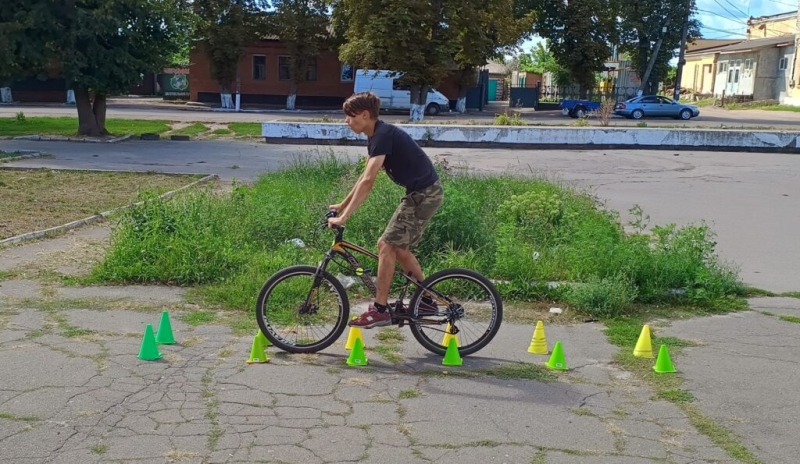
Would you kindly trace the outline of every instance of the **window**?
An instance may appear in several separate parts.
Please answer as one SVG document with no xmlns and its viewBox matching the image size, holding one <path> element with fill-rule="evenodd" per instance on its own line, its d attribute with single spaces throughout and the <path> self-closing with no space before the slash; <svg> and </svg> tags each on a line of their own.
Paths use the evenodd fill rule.
<svg viewBox="0 0 800 464">
<path fill-rule="evenodd" d="M 278 68 L 279 80 L 291 80 L 290 60 L 290 56 L 278 56 Z M 307 66 L 306 79 L 308 81 L 317 81 L 317 71 L 316 60 L 315 60 Z"/>
<path fill-rule="evenodd" d="M 718 72 L 721 73 L 723 73 L 727 71 L 728 67 L 728 62 L 720 62 L 719 64 L 719 68 Z"/>
<path fill-rule="evenodd" d="M 788 66 L 788 58 L 786 57 L 780 59 L 778 69 L 781 70 L 786 70 Z"/>
<path fill-rule="evenodd" d="M 744 66 L 746 70 L 752 70 L 753 67 L 753 63 L 751 59 L 746 59 L 744 63 Z"/>
<path fill-rule="evenodd" d="M 643 97 L 640 103 L 658 103 L 658 98 L 655 96 L 646 96 L 648 97 Z"/>
<path fill-rule="evenodd" d="M 256 55 L 252 59 L 252 74 L 253 80 L 266 80 L 266 56 Z"/>
<path fill-rule="evenodd" d="M 351 65 L 342 64 L 340 72 L 340 82 L 352 82 L 354 79 L 354 71 Z"/>
<path fill-rule="evenodd" d="M 667 97 L 661 96 L 659 96 L 659 103 L 664 104 L 672 104 L 673 102 L 673 100 Z"/>
<path fill-rule="evenodd" d="M 401 85 L 399 84 L 397 79 L 393 79 L 393 90 L 411 91 L 410 90 L 410 86 L 406 85 Z"/>
<path fill-rule="evenodd" d="M 278 56 L 278 74 L 279 80 L 290 80 L 291 74 L 289 64 L 289 56 Z"/>
</svg>

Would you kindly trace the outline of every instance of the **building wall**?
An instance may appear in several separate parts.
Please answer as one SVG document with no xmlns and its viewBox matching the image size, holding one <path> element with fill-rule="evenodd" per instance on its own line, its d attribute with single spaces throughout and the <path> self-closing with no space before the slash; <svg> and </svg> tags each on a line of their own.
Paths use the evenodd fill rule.
<svg viewBox="0 0 800 464">
<path fill-rule="evenodd" d="M 797 32 L 797 19 L 794 15 L 787 18 L 768 19 L 761 21 L 753 21 L 749 22 L 747 32 L 747 39 L 766 38 L 775 37 L 786 34 L 793 34 Z"/>
<path fill-rule="evenodd" d="M 752 95 L 754 99 L 758 99 L 754 93 L 756 72 L 760 64 L 758 63 L 759 51 L 746 51 L 748 52 L 728 53 L 723 53 L 719 55 L 717 62 L 717 72 L 715 78 L 715 84 L 714 93 L 717 97 L 723 94 L 728 95 L 743 95 L 748 96 Z"/>
<path fill-rule="evenodd" d="M 717 54 L 711 54 L 688 58 L 685 67 L 682 79 L 682 87 L 690 89 L 695 93 L 704 94 L 708 94 L 713 93 L 716 74 L 716 68 Z"/>
<path fill-rule="evenodd" d="M 285 105 L 290 88 L 290 81 L 279 79 L 279 57 L 286 55 L 285 45 L 276 41 L 263 41 L 256 45 L 246 48 L 244 57 L 239 65 L 240 89 L 242 103 Z M 354 81 L 342 78 L 342 68 L 335 51 L 324 51 L 316 62 L 316 81 L 309 81 L 300 85 L 297 90 L 297 106 L 340 106 L 346 98 L 353 94 Z M 209 61 L 201 48 L 195 48 L 191 55 L 190 83 L 191 101 L 219 102 L 220 86 L 211 76 Z M 265 79 L 254 79 L 253 56 L 263 56 L 265 60 Z"/>
</svg>

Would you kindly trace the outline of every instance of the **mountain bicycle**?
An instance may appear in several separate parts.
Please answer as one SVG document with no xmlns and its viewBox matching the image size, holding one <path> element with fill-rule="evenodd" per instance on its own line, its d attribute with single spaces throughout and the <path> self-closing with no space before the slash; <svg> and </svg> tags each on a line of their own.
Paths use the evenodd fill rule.
<svg viewBox="0 0 800 464">
<path fill-rule="evenodd" d="M 350 319 L 350 304 L 347 292 L 341 282 L 327 270 L 331 262 L 359 277 L 373 297 L 378 291 L 370 269 L 365 269 L 352 252 L 377 260 L 376 254 L 343 238 L 345 227 L 335 227 L 335 240 L 317 266 L 297 265 L 280 270 L 270 277 L 263 286 L 257 298 L 256 317 L 260 329 L 274 346 L 291 353 L 314 353 L 326 348 L 338 340 Z M 438 355 L 445 354 L 447 341 L 451 336 L 457 340 L 461 357 L 472 354 L 486 346 L 497 333 L 502 322 L 503 306 L 500 296 L 491 281 L 475 271 L 457 268 L 449 268 L 433 273 L 421 282 L 396 268 L 393 283 L 400 284 L 397 300 L 389 305 L 392 324 L 401 327 L 408 325 L 414 337 L 426 349 Z M 423 296 L 429 296 L 435 304 L 421 304 Z M 414 290 L 409 299 L 405 298 L 413 284 Z M 322 226 L 328 229 L 327 218 Z M 337 213 L 329 211 L 326 218 Z"/>
</svg>

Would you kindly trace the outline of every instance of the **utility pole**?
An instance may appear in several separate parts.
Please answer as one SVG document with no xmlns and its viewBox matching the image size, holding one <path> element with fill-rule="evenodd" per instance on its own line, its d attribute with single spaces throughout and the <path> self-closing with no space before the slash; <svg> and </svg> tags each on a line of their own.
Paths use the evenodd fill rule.
<svg viewBox="0 0 800 464">
<path fill-rule="evenodd" d="M 640 89 L 643 94 L 646 87 L 656 59 L 669 23 L 670 19 L 671 18 L 667 17 L 663 26 L 662 25 L 662 30 L 657 41 L 650 58 L 648 61 L 648 65 L 645 74 L 642 79 Z"/>
<path fill-rule="evenodd" d="M 688 28 L 691 10 L 691 0 L 687 0 L 686 7 L 686 13 L 683 24 L 682 31 L 676 74 L 674 86 L 674 100 L 678 101 L 680 97 L 680 92 L 683 69 L 685 64 L 685 51 L 688 32 Z"/>
</svg>

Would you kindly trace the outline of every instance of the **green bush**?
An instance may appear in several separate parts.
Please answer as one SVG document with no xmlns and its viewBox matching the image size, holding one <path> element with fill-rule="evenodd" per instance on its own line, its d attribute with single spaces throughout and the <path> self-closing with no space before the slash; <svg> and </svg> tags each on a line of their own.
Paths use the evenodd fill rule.
<svg viewBox="0 0 800 464">
<path fill-rule="evenodd" d="M 445 189 L 445 200 L 415 252 L 426 274 L 448 267 L 469 267 L 496 280 L 503 298 L 523 300 L 558 298 L 601 318 L 622 313 L 632 304 L 674 301 L 709 307 L 745 293 L 735 271 L 717 260 L 713 233 L 705 225 L 652 227 L 652 234 L 645 233 L 640 209 L 633 210 L 637 232 L 626 233 L 616 212 L 604 210 L 593 197 L 537 178 L 457 174 L 440 165 L 440 173 Z M 331 157 L 297 159 L 281 171 L 265 174 L 251 185 L 236 184 L 228 194 L 197 190 L 164 202 L 152 193 L 143 196 L 144 203 L 124 213 L 113 233 L 111 250 L 92 274 L 97 281 L 162 283 L 194 286 L 208 301 L 232 308 L 251 308 L 261 284 L 276 270 L 292 264 L 316 264 L 331 244 L 332 233 L 320 226 L 329 205 L 343 200 L 365 165 Z M 358 212 L 347 221 L 345 238 L 373 250 L 404 191 L 382 174 Z M 296 237 L 304 241 L 305 249 L 286 243 Z M 554 281 L 570 283 L 556 288 L 547 284 Z M 335 266 L 330 269 L 333 274 L 343 271 Z M 364 267 L 375 266 L 364 258 Z"/>
</svg>

